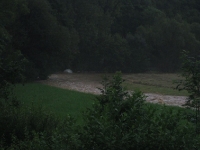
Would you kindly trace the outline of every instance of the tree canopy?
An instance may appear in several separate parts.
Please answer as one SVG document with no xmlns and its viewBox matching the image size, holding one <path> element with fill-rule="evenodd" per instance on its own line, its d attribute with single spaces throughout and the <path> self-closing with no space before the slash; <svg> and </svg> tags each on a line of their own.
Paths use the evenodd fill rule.
<svg viewBox="0 0 200 150">
<path fill-rule="evenodd" d="M 195 55 L 199 55 L 200 39 L 200 2 L 196 0 L 140 0 L 68 0 L 0 0 L 0 48 L 11 55 L 16 54 L 12 52 L 19 51 L 29 62 L 26 66 L 26 77 L 34 79 L 38 77 L 45 79 L 49 73 L 63 70 L 67 68 L 71 68 L 76 71 L 101 71 L 114 72 L 120 70 L 124 72 L 143 72 L 147 71 L 168 72 L 175 72 L 179 70 L 180 64 L 180 53 L 184 49 Z"/>
</svg>

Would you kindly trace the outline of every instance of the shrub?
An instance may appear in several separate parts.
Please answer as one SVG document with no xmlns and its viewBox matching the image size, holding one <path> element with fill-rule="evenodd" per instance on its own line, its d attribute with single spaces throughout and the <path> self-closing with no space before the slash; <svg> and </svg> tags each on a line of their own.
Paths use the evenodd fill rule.
<svg viewBox="0 0 200 150">
<path fill-rule="evenodd" d="M 0 132 L 0 149 L 5 150 L 3 149 L 11 150 L 15 149 L 26 150 L 54 150 L 56 149 L 63 150 L 67 149 L 72 150 L 81 149 L 86 150 L 91 149 L 100 150 L 153 149 L 162 149 L 166 150 L 171 149 L 200 149 L 200 136 L 195 134 L 195 122 L 194 118 L 195 114 L 193 110 L 174 107 L 164 106 L 146 103 L 145 101 L 145 97 L 139 90 L 132 93 L 126 92 L 122 86 L 123 81 L 119 73 L 114 75 L 111 81 L 105 79 L 103 83 L 104 87 L 105 88 L 101 89 L 102 94 L 98 96 L 92 108 L 90 108 L 83 114 L 84 122 L 81 126 L 77 127 L 73 119 L 69 117 L 62 121 L 51 114 L 47 113 L 41 109 L 32 108 L 24 110 L 21 107 L 12 109 L 10 107 L 0 110 L 0 128 L 2 129 Z"/>
<path fill-rule="evenodd" d="M 187 102 L 186 105 L 194 107 L 194 106 L 199 107 L 200 91 L 200 56 L 196 57 L 191 57 L 189 56 L 189 52 L 185 51 L 183 51 L 182 54 L 182 69 L 181 67 L 182 74 L 181 74 L 184 79 L 182 80 L 176 81 L 177 85 L 178 84 L 176 88 L 179 90 L 187 90 L 189 94 L 189 97 Z"/>
<path fill-rule="evenodd" d="M 64 120 L 61 120 L 52 114 L 48 113 L 41 109 L 32 107 L 24 109 L 20 107 L 21 108 L 14 108 L 8 107 L 3 110 L 0 110 L 0 129 L 1 127 L 0 134 L 0 143 L 2 143 L 3 147 L 7 147 L 9 149 L 18 149 L 22 150 L 29 149 L 60 149 L 64 147 L 73 147 L 73 139 L 76 137 L 73 131 L 72 127 L 74 126 L 74 122 L 72 118 L 68 117 Z"/>
<path fill-rule="evenodd" d="M 195 135 L 195 127 L 186 114 L 184 109 L 176 109 L 173 107 L 154 105 L 145 103 L 145 97 L 142 93 L 138 91 L 131 94 L 125 91 L 121 84 L 123 81 L 120 74 L 116 74 L 111 81 L 104 80 L 104 89 L 101 89 L 102 94 L 97 97 L 98 102 L 93 105 L 93 108 L 87 110 L 84 115 L 85 117 L 85 123 L 81 132 L 80 133 L 80 141 L 82 141 L 81 149 L 100 149 L 102 150 L 127 149 L 192 149 L 197 147 L 199 143 L 200 138 Z"/>
</svg>

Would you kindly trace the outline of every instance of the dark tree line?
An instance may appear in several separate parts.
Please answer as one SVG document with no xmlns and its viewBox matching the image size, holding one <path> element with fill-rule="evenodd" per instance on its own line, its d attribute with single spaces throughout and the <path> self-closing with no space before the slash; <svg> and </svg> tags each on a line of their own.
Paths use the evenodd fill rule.
<svg viewBox="0 0 200 150">
<path fill-rule="evenodd" d="M 111 0 L 13 0 L 0 0 L 0 52 L 1 57 L 0 62 L 6 57 L 18 57 L 19 51 L 28 61 L 24 69 L 26 76 L 33 79 L 37 77 L 44 78 L 49 74 L 56 71 L 60 71 L 69 67 L 76 71 L 102 71 L 113 72 L 119 70 L 126 72 L 143 72 L 147 71 L 170 72 L 174 72 L 178 71 L 180 64 L 179 56 L 182 50 L 187 50 L 194 55 L 199 55 L 200 39 L 200 2 L 197 0 Z"/>
</svg>

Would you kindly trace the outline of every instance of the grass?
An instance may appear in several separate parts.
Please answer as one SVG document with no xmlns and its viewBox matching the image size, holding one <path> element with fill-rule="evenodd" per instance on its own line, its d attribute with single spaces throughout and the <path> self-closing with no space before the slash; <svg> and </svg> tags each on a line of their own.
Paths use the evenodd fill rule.
<svg viewBox="0 0 200 150">
<path fill-rule="evenodd" d="M 134 91 L 132 90 L 138 89 L 143 92 L 146 93 L 154 93 L 166 95 L 185 96 L 189 94 L 185 91 L 180 91 L 174 89 L 178 85 L 173 83 L 173 82 L 177 80 L 184 79 L 177 74 L 171 74 L 151 73 L 146 73 L 130 74 L 124 73 L 126 74 L 122 74 L 122 78 L 126 80 L 123 84 L 126 89 L 129 90 Z M 102 80 L 104 75 L 108 76 L 110 78 L 115 74 L 110 73 L 106 74 L 100 73 L 81 73 L 65 74 L 61 73 L 56 75 L 61 76 L 61 81 L 71 81 L 79 83 L 83 83 L 82 82 L 86 84 L 91 83 L 92 85 L 96 83 L 96 87 L 98 87 Z M 54 80 L 54 79 L 55 78 L 51 79 Z"/>
<path fill-rule="evenodd" d="M 173 82 L 177 80 L 183 79 L 179 74 L 171 73 L 172 74 L 167 73 L 163 74 L 159 73 L 140 73 L 130 74 L 124 73 L 123 75 L 122 73 L 122 78 L 126 80 L 125 81 L 123 84 L 125 88 L 126 87 L 127 90 L 133 90 L 138 89 L 145 93 L 154 93 L 166 95 L 185 96 L 189 95 L 188 94 L 186 91 L 179 91 L 174 88 L 178 85 Z M 87 81 L 87 83 L 91 83 L 89 82 L 95 83 L 99 83 L 102 81 L 102 77 L 106 74 L 84 73 L 79 73 L 77 74 L 76 73 L 69 75 L 70 74 L 66 74 L 66 79 L 70 78 L 71 79 L 80 81 Z M 105 76 L 111 77 L 115 74 L 109 73 Z M 62 74 L 63 76 L 64 78 L 65 74 Z"/>
<path fill-rule="evenodd" d="M 63 89 L 58 88 L 38 83 L 28 83 L 24 85 L 17 85 L 14 91 L 17 97 L 22 103 L 25 106 L 29 106 L 33 105 L 40 106 L 46 110 L 54 113 L 63 118 L 69 114 L 76 118 L 80 121 L 81 119 L 82 111 L 91 106 L 94 101 L 95 97 L 94 95 Z M 184 91 L 180 92 L 174 89 L 175 85 L 173 83 L 174 80 L 180 79 L 179 75 L 173 74 L 123 74 L 123 78 L 125 79 L 125 83 L 123 84 L 127 90 L 133 90 L 138 89 L 146 93 L 154 93 L 170 95 L 187 95 L 187 92 Z"/>
<path fill-rule="evenodd" d="M 23 86 L 24 85 L 16 85 L 16 87 L 14 91 L 17 97 L 22 103 L 25 106 L 29 106 L 33 105 L 36 106 L 40 106 L 46 110 L 52 112 L 56 114 L 62 118 L 68 115 L 69 114 L 78 119 L 79 120 L 81 119 L 81 115 L 83 110 L 91 106 L 94 101 L 95 96 L 91 94 L 87 94 L 79 92 L 52 87 L 50 86 L 37 83 L 28 83 Z"/>
<path fill-rule="evenodd" d="M 81 115 L 81 111 L 91 106 L 94 101 L 94 95 L 68 90 L 58 88 L 45 85 L 38 83 L 28 83 L 23 86 L 21 85 L 16 85 L 14 91 L 18 99 L 20 99 L 24 106 L 30 106 L 32 105 L 41 106 L 45 109 L 50 111 L 58 115 L 63 118 L 69 114 L 77 118 L 77 123 L 81 125 L 82 120 Z M 178 107 L 170 106 L 165 106 L 157 104 L 152 104 L 148 103 L 150 104 L 145 105 L 145 109 L 149 110 L 147 117 L 150 117 L 152 119 L 150 121 L 148 120 L 139 124 L 142 133 L 136 133 L 136 138 L 143 134 L 143 124 L 145 123 L 153 129 L 152 133 L 150 132 L 152 136 L 151 140 L 154 142 L 155 140 L 159 142 L 166 141 L 164 140 L 168 141 L 168 135 L 174 138 L 184 137 L 188 134 L 193 136 L 194 134 L 185 129 L 195 129 L 194 124 L 191 124 L 191 119 L 194 119 L 195 115 L 194 111 Z M 157 130 L 159 136 L 164 135 L 163 139 L 155 139 L 157 135 Z M 178 122 L 177 129 L 173 128 L 172 124 L 176 123 L 176 121 Z M 181 133 L 177 135 L 177 136 L 171 132 L 167 131 L 170 129 L 176 133 Z M 113 130 L 113 133 L 118 132 L 118 128 Z M 60 139 L 58 137 L 58 143 L 60 143 Z M 187 127 L 188 123 L 190 123 L 189 128 Z M 66 134 L 63 139 L 66 140 Z M 39 112 L 39 120 L 41 116 Z M 109 137 L 109 133 L 105 135 Z M 187 131 L 186 132 L 182 132 L 182 130 Z M 185 135 L 181 137 L 182 133 Z M 105 125 L 105 129 L 108 127 Z M 60 138 L 60 133 L 58 133 L 58 134 Z M 96 130 L 97 134 L 99 131 Z M 104 126 L 99 126 L 103 128 Z M 55 140 L 57 145 L 56 138 Z M 83 132 L 84 134 L 87 132 Z M 76 141 L 76 135 L 75 138 Z"/>
<path fill-rule="evenodd" d="M 138 89 L 145 93 L 154 93 L 168 95 L 182 96 L 186 96 L 188 95 L 187 91 L 179 91 L 174 88 L 177 86 L 174 82 L 174 81 L 182 79 L 178 74 L 153 74 L 149 73 L 147 74 L 124 74 L 123 77 L 125 79 L 124 86 L 129 90 L 133 90 Z"/>
<path fill-rule="evenodd" d="M 172 88 L 163 87 L 150 85 L 139 84 L 137 83 L 131 83 L 133 84 L 125 82 L 123 85 L 127 88 L 125 89 L 132 90 L 138 89 L 144 93 L 153 93 L 167 95 L 182 96 L 188 96 L 188 93 L 185 91 L 179 91 Z"/>
</svg>

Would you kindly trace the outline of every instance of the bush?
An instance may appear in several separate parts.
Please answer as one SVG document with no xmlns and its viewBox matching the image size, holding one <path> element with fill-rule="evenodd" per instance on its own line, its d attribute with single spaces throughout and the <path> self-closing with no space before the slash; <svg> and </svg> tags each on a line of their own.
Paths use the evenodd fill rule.
<svg viewBox="0 0 200 150">
<path fill-rule="evenodd" d="M 93 108 L 87 110 L 84 115 L 85 117 L 85 123 L 82 130 L 80 134 L 80 141 L 82 141 L 82 145 L 81 149 L 99 149 L 103 150 L 126 149 L 192 149 L 199 147 L 199 143 L 200 137 L 195 136 L 195 126 L 191 121 L 186 114 L 184 109 L 176 109 L 173 107 L 154 105 L 145 103 L 145 96 L 140 92 L 134 92 L 130 94 L 125 91 L 121 85 L 123 81 L 119 73 L 113 77 L 112 81 L 104 80 L 104 89 L 101 89 L 102 94 L 97 98 L 98 102 L 93 105 Z"/>
<path fill-rule="evenodd" d="M 41 109 L 35 108 L 24 109 L 15 107 L 4 107 L 4 109 L 0 109 L 0 138 L 0 149 L 18 150 L 53 150 L 57 149 L 62 150 L 68 149 L 73 150 L 79 149 L 86 150 L 90 149 L 101 150 L 152 149 L 162 149 L 166 150 L 171 149 L 200 149 L 200 136 L 195 134 L 195 111 L 188 109 L 150 104 L 145 102 L 145 97 L 139 90 L 132 93 L 126 92 L 122 86 L 123 81 L 119 73 L 114 75 L 111 81 L 105 79 L 103 83 L 104 87 L 101 91 L 102 93 L 97 99 L 94 104 L 93 107 L 84 112 L 84 122 L 80 127 L 76 126 L 74 120 L 69 117 L 62 121 L 53 115 L 45 112 Z"/>
<path fill-rule="evenodd" d="M 0 143 L 2 143 L 2 147 L 10 149 L 18 149 L 22 150 L 29 149 L 60 149 L 64 147 L 73 147 L 72 141 L 76 137 L 74 133 L 72 128 L 74 125 L 74 120 L 69 117 L 62 121 L 51 113 L 47 113 L 43 110 L 38 108 L 28 108 L 24 109 L 20 107 L 19 108 L 3 107 L 5 108 L 0 110 L 0 129 L 1 127 L 0 134 Z"/>
<path fill-rule="evenodd" d="M 176 88 L 179 90 L 186 90 L 189 94 L 188 100 L 186 104 L 187 105 L 192 107 L 196 107 L 198 108 L 200 104 L 200 56 L 196 57 L 193 57 L 189 56 L 189 52 L 187 51 L 183 51 L 182 54 L 182 65 L 181 69 L 182 73 L 181 75 L 185 78 L 182 80 L 176 81 L 177 85 L 178 84 Z"/>
</svg>

